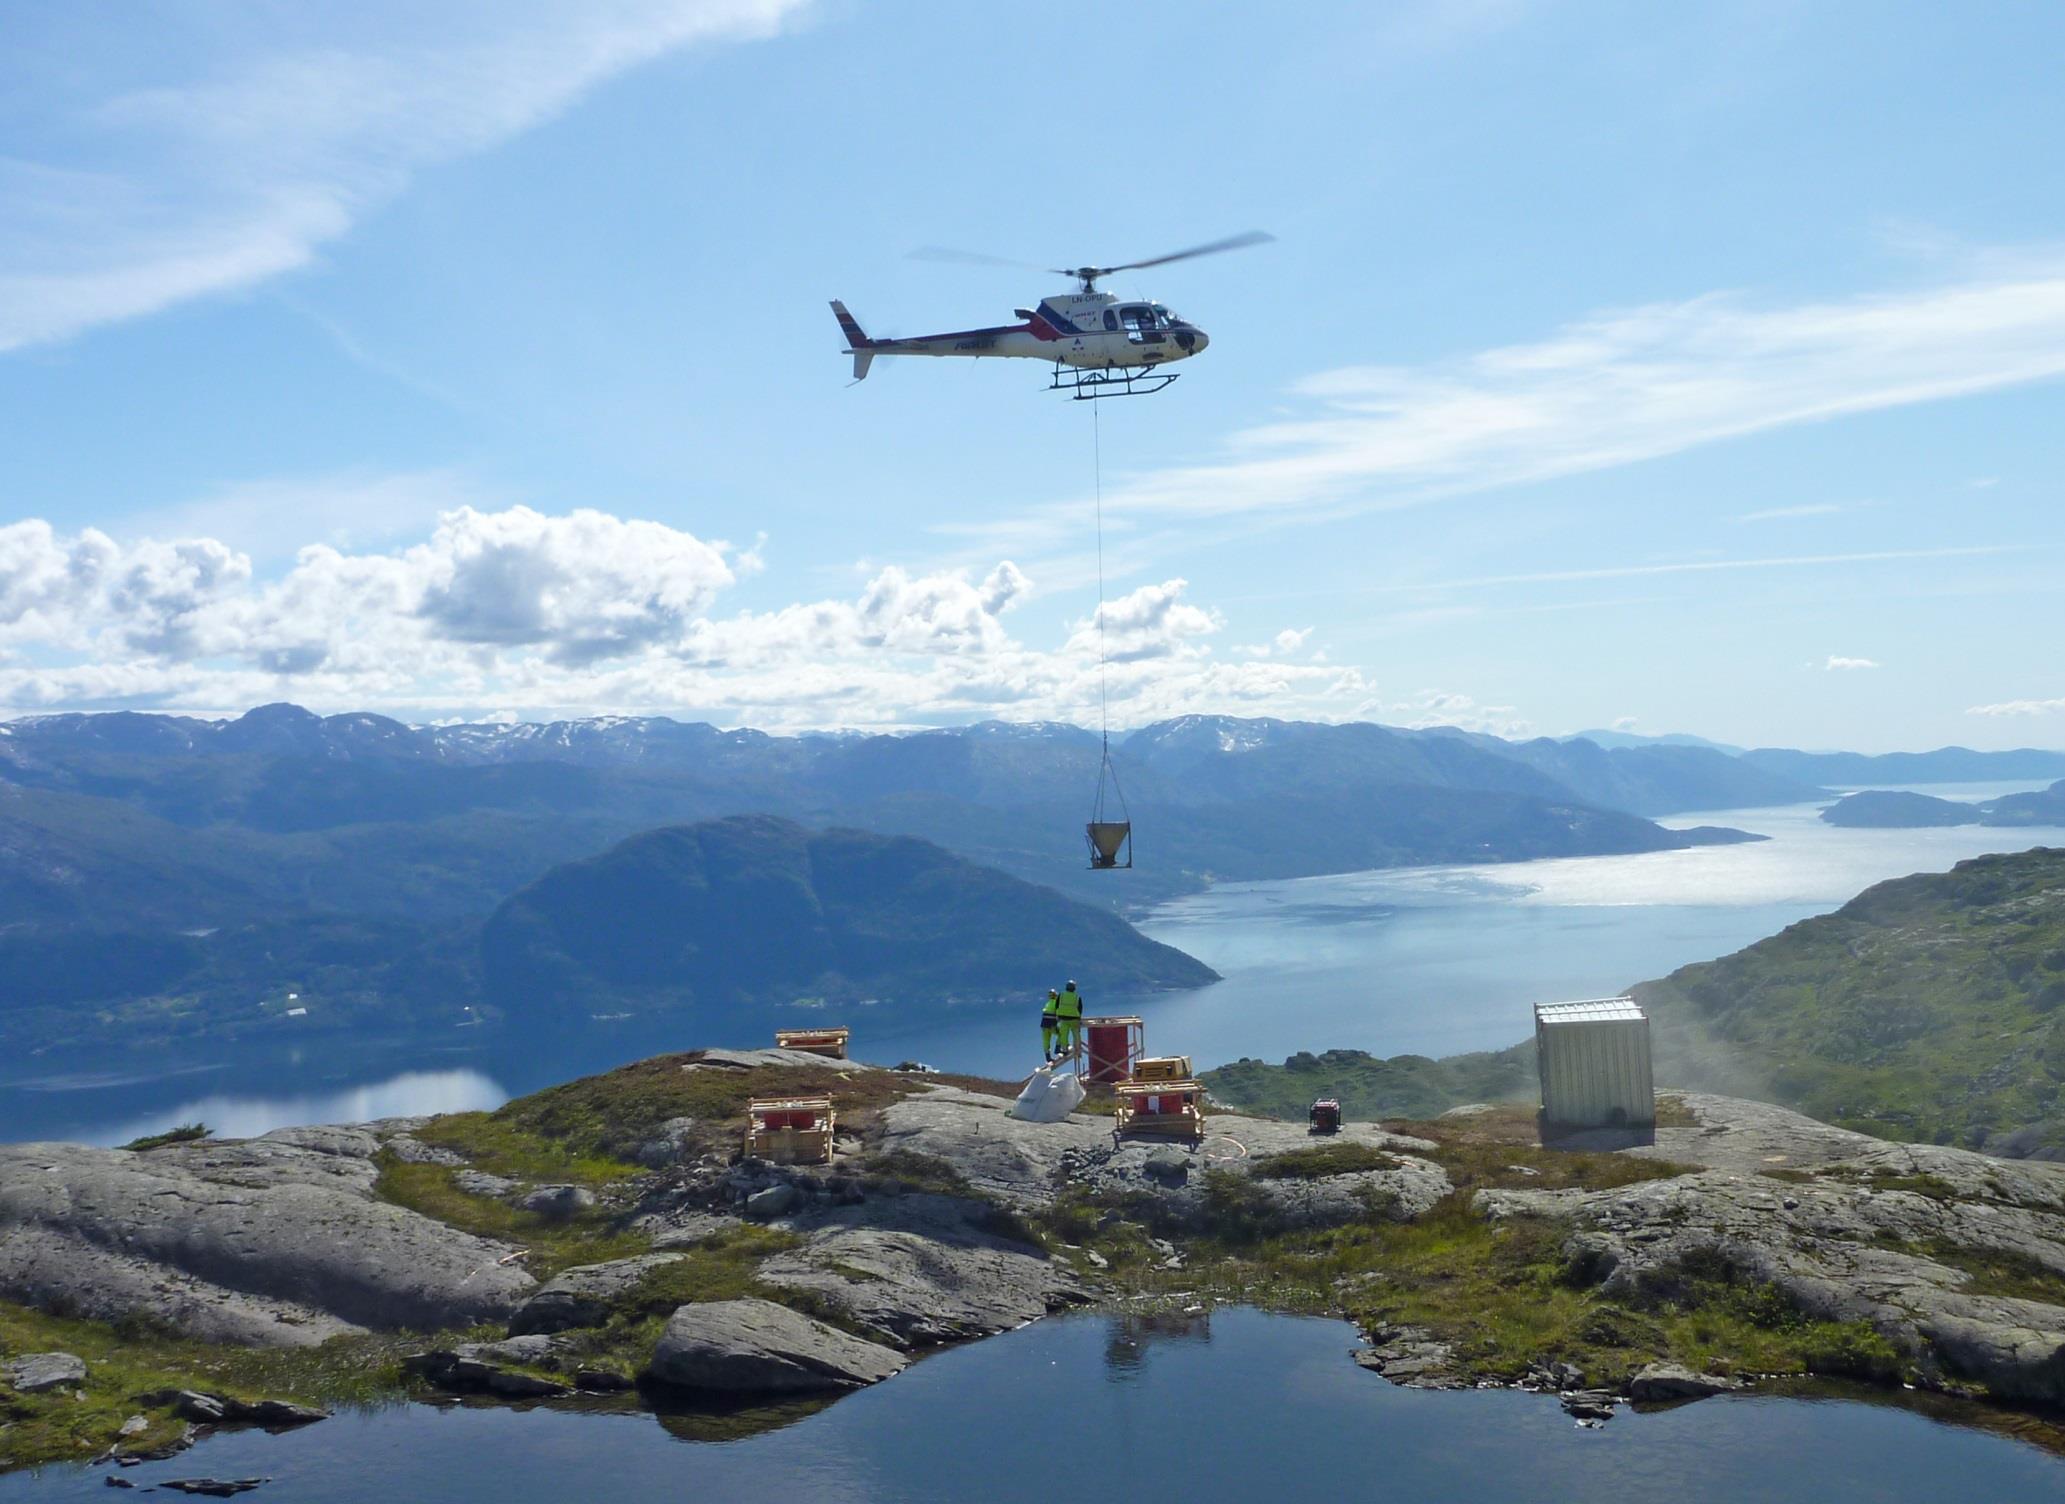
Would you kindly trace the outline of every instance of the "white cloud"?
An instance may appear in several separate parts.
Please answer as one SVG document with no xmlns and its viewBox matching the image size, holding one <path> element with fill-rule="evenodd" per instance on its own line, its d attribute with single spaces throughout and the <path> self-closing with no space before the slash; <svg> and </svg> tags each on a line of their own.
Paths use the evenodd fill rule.
<svg viewBox="0 0 2065 1504">
<path fill-rule="evenodd" d="M 464 506 L 445 514 L 425 541 L 388 552 L 309 545 L 276 578 L 258 579 L 247 557 L 211 538 L 121 544 L 92 529 L 66 538 L 40 520 L 0 527 L 0 656 L 0 705 L 20 710 L 124 704 L 221 712 L 280 697 L 327 709 L 374 708 L 408 716 L 663 711 L 780 728 L 956 723 L 989 714 L 1092 722 L 1103 703 L 1121 726 L 1196 711 L 1243 711 L 1343 720 L 1371 702 L 1371 687 L 1353 666 L 1215 661 L 1208 641 L 1223 623 L 1176 579 L 1132 590 L 1071 627 L 1058 649 L 1025 644 L 1005 624 L 1033 583 L 1008 560 L 979 575 L 879 567 L 853 597 L 724 614 L 716 608 L 760 547 L 745 553 L 667 526 L 585 510 L 552 517 L 521 507 L 491 513 Z M 1109 660 L 1100 673 L 1098 621 Z"/>
<path fill-rule="evenodd" d="M 120 53 L 125 62 L 151 55 L 160 77 L 144 87 L 100 77 L 75 31 L 101 24 L 62 5 L 16 17 L 24 32 L 0 66 L 0 93 L 36 101 L 43 131 L 38 154 L 0 157 L 0 351 L 50 340 L 297 269 L 426 166 L 481 150 L 548 119 L 608 78 L 688 44 L 771 35 L 800 0 L 600 0 L 573 7 L 521 0 L 417 6 L 388 1 L 342 8 L 244 10 L 230 27 L 206 4 L 173 5 L 166 20 L 136 13 L 136 26 L 161 25 L 162 33 Z M 58 55 L 69 60 L 61 74 L 47 66 Z"/>
<path fill-rule="evenodd" d="M 1071 651 L 1094 655 L 1101 649 L 1110 662 L 1125 663 L 1157 658 L 1202 656 L 1211 650 L 1201 639 L 1219 630 L 1222 622 L 1216 613 L 1182 600 L 1188 582 L 1179 578 L 1156 585 L 1142 586 L 1116 600 L 1103 603 L 1089 620 L 1079 625 L 1069 644 Z"/>
<path fill-rule="evenodd" d="M 2065 374 L 2065 252 L 2052 250 L 2013 258 L 1984 258 L 1963 281 L 1890 294 L 1768 308 L 1721 293 L 1596 315 L 1529 344 L 1496 348 L 1422 367 L 1353 367 L 1318 374 L 1296 387 L 1293 416 L 1235 432 L 1220 460 L 1157 470 L 1105 488 L 1106 524 L 1159 518 L 1195 529 L 1199 520 L 1331 515 L 1414 504 L 1442 496 L 1590 472 L 1678 453 L 1696 446 L 1792 425 L 1984 392 Z M 1087 503 L 1070 503 L 994 524 L 960 524 L 950 531 L 1021 550 L 1049 546 L 1081 529 Z"/>
<path fill-rule="evenodd" d="M 1638 724 L 1639 717 L 1630 715 L 1616 718 L 1612 721 L 1610 729 L 1624 733 L 1634 733 Z"/>
<path fill-rule="evenodd" d="M 1965 714 L 2004 718 L 2017 717 L 2033 717 L 2065 712 L 2065 697 L 2046 699 L 2024 699 L 1969 707 Z"/>
<path fill-rule="evenodd" d="M 1829 655 L 1823 665 L 1824 671 L 1849 671 L 1874 670 L 1882 667 L 1878 662 L 1867 658 Z"/>
</svg>

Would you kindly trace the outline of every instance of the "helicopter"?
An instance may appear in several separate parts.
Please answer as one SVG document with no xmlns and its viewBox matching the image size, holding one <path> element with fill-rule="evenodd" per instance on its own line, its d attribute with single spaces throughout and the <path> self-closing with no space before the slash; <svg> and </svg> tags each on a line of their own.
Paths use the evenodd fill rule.
<svg viewBox="0 0 2065 1504">
<path fill-rule="evenodd" d="M 1070 391 L 1076 400 L 1123 395 L 1141 395 L 1164 389 L 1181 374 L 1162 368 L 1203 352 L 1211 342 L 1205 331 L 1154 301 L 1126 301 L 1097 288 L 1098 281 L 1114 274 L 1269 242 L 1273 236 L 1254 231 L 1144 260 L 1115 265 L 1046 269 L 1079 282 L 1079 290 L 1042 298 L 1035 307 L 1013 310 L 1020 323 L 906 338 L 870 339 L 841 300 L 830 302 L 853 360 L 853 381 L 864 380 L 875 357 L 886 355 L 1026 358 L 1053 362 L 1050 390 Z M 911 253 L 918 258 L 1010 266 L 1019 264 L 974 253 L 930 249 Z"/>
</svg>

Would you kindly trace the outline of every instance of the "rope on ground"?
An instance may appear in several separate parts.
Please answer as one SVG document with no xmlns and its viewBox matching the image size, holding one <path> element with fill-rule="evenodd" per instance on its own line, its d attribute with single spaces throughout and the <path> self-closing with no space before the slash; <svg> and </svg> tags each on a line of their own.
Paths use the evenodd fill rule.
<svg viewBox="0 0 2065 1504">
<path fill-rule="evenodd" d="M 1221 1156 L 1229 1158 L 1237 1157 L 1243 1159 L 1250 1157 L 1249 1151 L 1246 1146 L 1230 1135 L 1222 1133 L 1218 1133 L 1209 1136 L 1209 1140 L 1223 1140 L 1239 1151 L 1238 1156 Z M 1208 1147 L 1204 1152 L 1207 1159 L 1213 1158 Z"/>
</svg>

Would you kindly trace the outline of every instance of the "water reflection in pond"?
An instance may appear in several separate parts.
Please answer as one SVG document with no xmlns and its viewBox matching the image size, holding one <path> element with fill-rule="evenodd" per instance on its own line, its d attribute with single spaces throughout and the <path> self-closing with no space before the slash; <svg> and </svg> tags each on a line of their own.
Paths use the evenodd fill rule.
<svg viewBox="0 0 2065 1504">
<path fill-rule="evenodd" d="M 1142 1494 L 1200 1504 L 1230 1501 L 1390 1498 L 1429 1504 L 1641 1498 L 1680 1504 L 1848 1504 L 1892 1500 L 2054 1501 L 2065 1496 L 2065 1460 L 2021 1442 L 1880 1404 L 1767 1397 L 1715 1399 L 1579 1431 L 1550 1398 L 1499 1391 L 1435 1393 L 1396 1389 L 1351 1364 L 1352 1330 L 1339 1322 L 1220 1307 L 1205 1318 L 1080 1316 L 1056 1319 L 924 1360 L 893 1380 L 821 1408 L 719 1418 L 404 1406 L 344 1416 L 282 1436 L 232 1434 L 128 1475 L 140 1486 L 175 1477 L 271 1476 L 266 1494 L 301 1502 L 434 1499 L 443 1504 L 557 1504 L 586 1499 L 933 1501 L 993 1504 Z M 107 1497 L 99 1470 L 70 1469 L 0 1478 L 0 1502 Z M 745 1424 L 772 1420 L 778 1428 L 741 1436 Z"/>
</svg>

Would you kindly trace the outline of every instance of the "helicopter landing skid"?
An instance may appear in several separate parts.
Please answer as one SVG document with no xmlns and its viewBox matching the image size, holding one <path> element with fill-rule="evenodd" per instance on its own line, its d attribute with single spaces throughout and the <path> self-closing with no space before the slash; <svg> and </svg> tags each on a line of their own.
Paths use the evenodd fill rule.
<svg viewBox="0 0 2065 1504">
<path fill-rule="evenodd" d="M 1101 370 L 1067 367 L 1057 363 L 1053 371 L 1049 390 L 1071 392 L 1073 400 L 1091 400 L 1110 397 L 1150 394 L 1161 390 L 1179 378 L 1180 372 L 1166 372 L 1154 367 L 1114 368 Z"/>
</svg>

